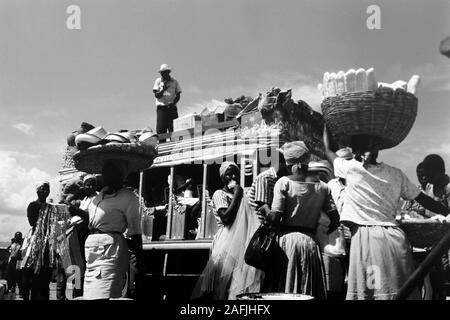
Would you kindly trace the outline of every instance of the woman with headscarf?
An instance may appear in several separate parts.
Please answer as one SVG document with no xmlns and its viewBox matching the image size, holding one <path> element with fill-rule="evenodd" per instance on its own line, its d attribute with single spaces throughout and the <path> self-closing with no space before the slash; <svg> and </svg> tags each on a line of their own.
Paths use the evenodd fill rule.
<svg viewBox="0 0 450 320">
<path fill-rule="evenodd" d="M 414 271 L 414 263 L 411 248 L 403 230 L 399 226 L 395 218 L 400 205 L 401 198 L 408 200 L 415 200 L 424 207 L 439 214 L 447 215 L 449 210 L 420 191 L 418 187 L 413 184 L 401 170 L 383 163 L 377 163 L 378 148 L 369 148 L 371 138 L 366 136 L 352 136 L 351 146 L 356 158 L 348 160 L 339 157 L 330 149 L 330 138 L 325 127 L 323 138 L 326 156 L 334 167 L 335 175 L 346 180 L 345 199 L 342 209 L 341 222 L 351 228 L 352 235 L 349 262 L 347 300 L 354 300 L 394 299 L 400 289 Z M 417 288 L 410 294 L 409 299 L 421 299 Z"/>
<path fill-rule="evenodd" d="M 86 270 L 84 279 L 83 298 L 87 300 L 96 300 L 122 297 L 122 293 L 126 283 L 126 276 L 130 260 L 135 267 L 140 268 L 140 255 L 142 251 L 142 242 L 139 211 L 139 202 L 137 196 L 131 190 L 124 188 L 124 182 L 128 173 L 126 161 L 112 160 L 105 162 L 102 169 L 102 174 L 104 185 L 103 189 L 92 200 L 85 211 L 70 205 L 71 214 L 80 216 L 88 221 L 90 233 L 85 244 Z M 128 243 L 124 236 L 125 231 L 129 239 Z M 131 250 L 131 257 L 127 251 Z"/>
<path fill-rule="evenodd" d="M 43 252 L 43 257 L 42 266 L 36 274 L 34 267 L 36 266 L 27 263 L 32 248 L 36 240 L 34 236 L 36 235 L 39 228 L 38 223 L 41 214 L 47 206 L 47 198 L 50 193 L 50 183 L 46 181 L 41 183 L 36 186 L 36 192 L 38 199 L 29 204 L 27 210 L 27 216 L 31 229 L 27 237 L 27 246 L 23 245 L 24 257 L 24 268 L 22 273 L 23 289 L 22 298 L 25 300 L 30 300 L 30 292 L 31 294 L 31 300 L 49 300 L 49 287 L 51 279 L 52 271 L 49 260 L 49 251 L 47 247 Z M 39 227 L 47 229 L 49 223 L 42 223 Z"/>
<path fill-rule="evenodd" d="M 214 238 L 211 256 L 192 294 L 192 298 L 202 298 L 218 300 L 236 299 L 239 294 L 259 291 L 263 280 L 263 272 L 246 264 L 244 260 L 245 251 L 252 236 L 260 224 L 258 218 L 253 212 L 239 182 L 239 167 L 233 162 L 225 161 L 221 166 L 219 170 L 224 187 L 214 193 L 212 200 L 217 221 L 220 227 Z"/>
<path fill-rule="evenodd" d="M 70 221 L 70 226 L 74 227 L 73 231 L 77 237 L 80 249 L 81 256 L 84 264 L 80 266 L 82 270 L 85 270 L 86 259 L 84 249 L 86 240 L 90 232 L 88 226 L 88 220 L 85 220 L 78 216 L 73 216 Z M 81 200 L 79 208 L 84 211 L 88 211 L 89 207 L 94 199 L 97 195 L 97 177 L 91 174 L 87 174 L 87 175 L 83 177 L 83 190 L 84 198 Z M 80 288 L 73 288 L 73 298 L 84 296 L 83 295 L 84 274 L 82 274 L 80 281 Z"/>
<path fill-rule="evenodd" d="M 272 290 L 279 292 L 304 294 L 312 296 L 316 299 L 326 299 L 326 282 L 323 262 L 319 245 L 315 238 L 316 230 L 322 209 L 330 217 L 329 233 L 337 228 L 339 219 L 331 198 L 327 184 L 321 181 L 306 182 L 310 152 L 304 143 L 300 141 L 284 144 L 282 149 L 288 169 L 293 174 L 280 178 L 276 183 L 274 189 L 274 197 L 271 211 L 268 217 L 267 222 L 279 228 L 279 244 L 287 259 L 280 268 L 281 276 L 279 282 L 272 284 Z"/>
</svg>

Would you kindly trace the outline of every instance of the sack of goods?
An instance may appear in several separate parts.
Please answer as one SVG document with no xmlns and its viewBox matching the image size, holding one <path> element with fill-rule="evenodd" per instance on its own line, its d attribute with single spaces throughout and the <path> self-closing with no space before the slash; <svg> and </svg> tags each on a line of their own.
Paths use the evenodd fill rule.
<svg viewBox="0 0 450 320">
<path fill-rule="evenodd" d="M 317 161 L 324 158 L 324 151 L 322 142 L 323 124 L 324 120 L 321 114 L 315 111 L 303 100 L 294 101 L 292 97 L 292 90 L 281 91 L 279 88 L 273 87 L 265 94 L 260 94 L 258 108 L 264 121 L 267 126 L 274 126 L 280 129 L 280 140 L 289 141 L 303 141 L 308 147 Z"/>
<path fill-rule="evenodd" d="M 419 76 L 415 75 L 407 82 L 399 80 L 389 84 L 376 81 L 374 69 L 372 68 L 365 70 L 361 68 L 357 70 L 351 69 L 346 72 L 342 71 L 329 73 L 325 72 L 322 83 L 317 86 L 323 98 L 321 106 L 325 122 L 334 140 L 340 146 L 352 146 L 357 143 L 360 149 L 363 140 L 367 150 L 392 148 L 401 143 L 409 133 L 415 121 L 418 106 L 417 91 L 420 80 Z"/>
<path fill-rule="evenodd" d="M 116 160 L 127 162 L 129 173 L 134 172 L 138 172 L 148 168 L 152 165 L 154 159 L 157 155 L 157 136 L 150 130 L 145 129 L 137 132 L 123 130 L 115 133 L 110 133 L 101 127 L 97 127 L 84 134 L 77 135 L 75 139 L 75 143 L 79 151 L 74 154 L 73 158 L 76 169 L 80 171 L 95 174 L 101 173 L 105 161 Z"/>
</svg>

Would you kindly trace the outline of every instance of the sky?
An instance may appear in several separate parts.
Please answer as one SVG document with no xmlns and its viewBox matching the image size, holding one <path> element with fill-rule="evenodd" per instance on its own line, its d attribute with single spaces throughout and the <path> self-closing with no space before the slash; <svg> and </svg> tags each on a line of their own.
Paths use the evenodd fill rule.
<svg viewBox="0 0 450 320">
<path fill-rule="evenodd" d="M 320 97 L 316 88 L 324 72 L 374 67 L 378 81 L 391 83 L 397 80 L 408 81 L 412 75 L 418 74 L 422 80 L 418 93 L 419 107 L 416 121 L 408 137 L 397 147 L 380 153 L 380 160 L 400 168 L 416 183 L 415 167 L 429 153 L 439 153 L 450 168 L 450 104 L 450 60 L 439 53 L 439 42 L 450 34 L 450 2 L 437 0 L 371 0 L 280 0 L 276 1 L 260 0 L 94 0 L 0 0 L 0 126 L 0 160 L 0 241 L 8 241 L 16 230 L 27 231 L 26 208 L 29 202 L 35 200 L 35 184 L 43 180 L 51 180 L 53 193 L 58 188 L 57 179 L 67 135 L 78 128 L 83 121 L 102 126 L 108 131 L 155 127 L 155 109 L 152 88 L 159 66 L 167 62 L 173 69 L 172 75 L 179 81 L 183 92 L 178 106 L 180 116 L 192 112 L 198 112 L 215 101 L 246 95 L 254 97 L 274 86 L 293 90 L 293 99 L 302 99 L 320 112 Z M 81 8 L 81 30 L 69 30 L 66 25 L 69 14 L 65 11 L 72 4 Z M 367 29 L 367 7 L 374 4 L 380 7 L 381 30 Z"/>
</svg>

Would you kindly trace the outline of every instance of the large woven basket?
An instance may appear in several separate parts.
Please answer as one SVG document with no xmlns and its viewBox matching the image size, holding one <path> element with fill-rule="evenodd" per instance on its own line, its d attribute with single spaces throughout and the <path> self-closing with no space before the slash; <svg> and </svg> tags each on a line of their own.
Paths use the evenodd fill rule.
<svg viewBox="0 0 450 320">
<path fill-rule="evenodd" d="M 431 247 L 437 244 L 450 230 L 450 223 L 442 223 L 438 221 L 434 220 L 429 220 L 410 219 L 406 220 L 401 220 L 400 226 L 404 231 L 408 239 L 412 246 L 419 248 L 424 248 Z"/>
<path fill-rule="evenodd" d="M 139 172 L 151 166 L 155 157 L 157 156 L 157 152 L 154 147 L 132 143 L 117 143 L 115 144 L 97 145 L 82 151 L 78 151 L 73 157 L 75 164 L 75 168 L 80 171 L 97 174 L 102 172 L 102 169 L 105 161 L 112 160 L 120 160 L 128 162 L 128 172 Z"/>
<path fill-rule="evenodd" d="M 352 136 L 364 135 L 372 137 L 372 144 L 369 148 L 375 145 L 380 149 L 386 149 L 394 147 L 403 141 L 410 131 L 414 123 L 417 113 L 417 106 L 418 102 L 417 97 L 412 94 L 400 89 L 394 90 L 387 88 L 381 88 L 373 91 L 353 92 L 326 98 L 322 103 L 322 111 L 327 127 L 334 139 L 348 145 Z"/>
</svg>

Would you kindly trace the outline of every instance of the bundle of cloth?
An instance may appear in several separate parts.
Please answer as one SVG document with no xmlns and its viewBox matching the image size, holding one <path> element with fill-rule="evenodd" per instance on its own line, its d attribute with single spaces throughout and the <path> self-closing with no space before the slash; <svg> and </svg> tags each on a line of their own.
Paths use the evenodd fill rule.
<svg viewBox="0 0 450 320">
<path fill-rule="evenodd" d="M 252 101 L 253 101 L 253 98 L 246 96 L 243 95 L 235 99 L 229 98 L 228 98 L 224 100 L 227 105 L 224 112 L 225 117 L 225 121 L 228 121 L 233 119 L 236 118 L 239 113 Z"/>
<path fill-rule="evenodd" d="M 314 110 L 303 100 L 294 101 L 292 98 L 292 90 L 290 89 L 283 91 L 280 88 L 274 87 L 264 94 L 260 94 L 258 108 L 266 125 L 280 128 L 280 138 L 286 141 L 304 141 L 313 154 L 313 160 L 319 160 L 324 158 L 324 154 L 322 141 L 322 137 L 324 122 L 322 115 Z"/>
</svg>

